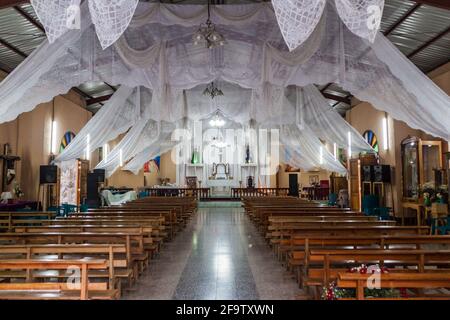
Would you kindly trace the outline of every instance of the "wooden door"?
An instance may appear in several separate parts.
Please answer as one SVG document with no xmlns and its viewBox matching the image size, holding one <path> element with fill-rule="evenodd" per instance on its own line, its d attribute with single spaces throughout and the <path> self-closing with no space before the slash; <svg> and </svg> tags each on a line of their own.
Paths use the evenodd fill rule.
<svg viewBox="0 0 450 320">
<path fill-rule="evenodd" d="M 350 159 L 348 164 L 349 172 L 349 180 L 348 178 L 349 186 L 349 201 L 351 209 L 357 211 L 361 211 L 361 164 L 359 159 Z"/>
</svg>

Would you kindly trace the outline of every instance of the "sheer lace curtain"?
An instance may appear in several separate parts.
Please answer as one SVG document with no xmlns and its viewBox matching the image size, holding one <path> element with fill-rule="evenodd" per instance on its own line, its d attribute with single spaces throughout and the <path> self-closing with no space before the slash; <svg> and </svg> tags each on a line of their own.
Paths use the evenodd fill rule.
<svg viewBox="0 0 450 320">
<path fill-rule="evenodd" d="M 316 8 L 317 23 L 308 36 L 292 52 L 287 48 L 272 7 L 264 3 L 241 5 L 212 6 L 212 19 L 228 42 L 224 47 L 210 50 L 192 45 L 192 35 L 206 18 L 205 6 L 150 3 L 139 2 L 135 15 L 118 41 L 104 49 L 97 35 L 98 28 L 91 15 L 88 0 L 81 5 L 81 30 L 68 30 L 60 35 L 56 32 L 53 44 L 46 41 L 0 84 L 0 123 L 9 121 L 75 86 L 88 81 L 104 81 L 121 87 L 56 160 L 57 162 L 82 156 L 85 152 L 88 134 L 91 151 L 130 129 L 142 118 L 173 123 L 187 116 L 198 119 L 217 108 L 236 121 L 243 123 L 253 118 L 258 124 L 268 126 L 292 125 L 296 114 L 303 112 L 311 122 L 308 131 L 299 131 L 306 136 L 314 136 L 330 143 L 345 144 L 344 133 L 351 131 L 355 150 L 368 150 L 355 131 L 330 111 L 311 84 L 337 83 L 358 98 L 372 103 L 374 107 L 387 112 L 395 119 L 404 121 L 410 126 L 438 137 L 450 140 L 450 98 L 424 75 L 381 34 L 377 34 L 372 44 L 368 30 L 360 23 L 369 5 L 376 2 L 361 0 L 326 1 L 322 14 L 318 14 L 322 9 Z M 211 105 L 198 93 L 213 80 L 222 82 L 230 94 L 217 100 L 219 105 Z M 337 128 L 325 133 L 319 129 L 330 123 L 338 123 Z M 311 149 L 311 157 L 316 157 L 319 144 Z M 354 17 L 348 21 L 341 16 L 344 11 Z M 292 91 L 291 86 L 304 87 L 297 93 Z"/>
<path fill-rule="evenodd" d="M 450 138 L 450 117 L 441 115 L 449 115 L 449 97 L 437 87 L 401 54 L 382 34 L 378 33 L 373 44 L 351 31 L 338 12 L 338 6 L 332 1 L 327 1 L 317 25 L 310 35 L 296 50 L 288 51 L 271 6 L 266 4 L 214 6 L 211 17 L 227 40 L 227 45 L 216 50 L 193 46 L 192 35 L 206 17 L 205 6 L 140 3 L 128 28 L 117 42 L 104 50 L 97 38 L 95 26 L 92 21 L 87 4 L 81 6 L 81 30 L 69 30 L 52 43 L 45 42 L 0 85 L 0 122 L 8 121 L 61 93 L 65 93 L 72 87 L 88 81 L 101 81 L 133 87 L 142 86 L 154 90 L 156 95 L 168 107 L 160 112 L 168 110 L 182 98 L 182 91 L 219 79 L 261 92 L 266 84 L 284 87 L 290 85 L 305 86 L 312 83 L 321 84 L 335 82 L 351 92 L 358 98 L 372 103 L 376 108 L 389 113 L 396 119 L 404 121 L 412 127 L 446 139 Z"/>
</svg>

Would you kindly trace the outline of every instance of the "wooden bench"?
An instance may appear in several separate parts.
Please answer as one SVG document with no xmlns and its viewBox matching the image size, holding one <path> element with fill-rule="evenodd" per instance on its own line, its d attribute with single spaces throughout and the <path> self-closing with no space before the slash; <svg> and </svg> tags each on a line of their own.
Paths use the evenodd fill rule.
<svg viewBox="0 0 450 320">
<path fill-rule="evenodd" d="M 0 212 L 0 231 L 12 231 L 15 226 L 31 225 L 40 224 L 42 220 L 48 220 L 52 219 L 56 216 L 56 212 Z"/>
<path fill-rule="evenodd" d="M 91 270 L 95 270 L 108 268 L 108 264 L 106 260 L 92 260 L 88 259 L 70 260 L 62 260 L 56 259 L 48 260 L 22 259 L 20 260 L 0 260 L 0 271 L 11 270 L 9 271 L 23 270 L 27 270 L 27 274 L 31 275 L 33 270 L 70 270 L 77 267 L 80 272 L 80 280 L 79 284 L 69 284 L 66 282 L 36 282 L 30 277 L 26 279 L 26 282 L 18 282 L 0 283 L 0 299 L 7 300 L 50 300 L 61 299 L 65 300 L 110 299 L 117 299 L 120 291 L 116 289 L 108 289 L 108 283 L 101 283 L 89 282 L 88 275 Z"/>
<path fill-rule="evenodd" d="M 71 260 L 84 258 L 95 259 L 106 259 L 108 262 L 108 270 L 96 270 L 89 274 L 90 277 L 95 278 L 108 279 L 109 283 L 109 288 L 114 288 L 121 289 L 120 283 L 115 280 L 125 279 L 130 288 L 136 276 L 133 272 L 132 266 L 128 264 L 126 246 L 122 244 L 71 244 L 57 245 L 47 244 L 45 245 L 12 245 L 0 246 L 0 260 L 10 259 L 67 259 Z M 33 273 L 33 278 L 55 278 L 66 277 L 58 272 L 51 272 L 46 271 Z M 4 273 L 0 273 L 0 278 L 18 277 L 27 278 L 26 272 L 17 272 L 13 273 L 8 272 Z"/>
<path fill-rule="evenodd" d="M 334 280 L 337 273 L 344 271 L 350 267 L 362 264 L 377 264 L 390 267 L 390 272 L 401 272 L 408 269 L 393 269 L 399 266 L 403 268 L 412 267 L 416 268 L 416 272 L 426 272 L 428 267 L 445 267 L 450 265 L 450 250 L 415 250 L 411 249 L 405 250 L 362 249 L 361 249 L 314 249 L 309 252 L 307 271 L 301 274 L 307 275 L 300 281 L 306 286 L 313 287 L 317 295 L 317 288 L 320 288 Z M 431 273 L 437 269 L 430 269 Z"/>
<path fill-rule="evenodd" d="M 419 289 L 435 289 L 450 288 L 450 273 L 446 272 L 438 272 L 436 273 L 394 273 L 380 274 L 380 288 L 397 288 L 418 289 L 418 292 L 423 291 Z M 364 289 L 368 287 L 370 282 L 369 279 L 370 275 L 357 273 L 339 273 L 337 277 L 337 285 L 339 288 L 356 289 L 356 294 L 355 299 L 360 300 L 366 299 L 364 292 Z M 450 300 L 450 294 L 437 294 L 429 295 L 423 294 L 414 296 L 402 297 L 399 299 L 420 300 Z M 385 299 L 394 300 L 391 298 L 370 298 L 370 300 L 380 300 Z"/>
<path fill-rule="evenodd" d="M 28 244 L 125 244 L 127 253 L 127 260 L 130 266 L 132 264 L 136 275 L 143 272 L 147 268 L 149 261 L 148 262 L 149 257 L 144 248 L 144 237 L 142 233 L 111 233 L 73 232 L 49 232 L 47 233 L 0 233 L 0 244 L 8 245 L 13 244 L 19 244 L 23 245 Z"/>
</svg>

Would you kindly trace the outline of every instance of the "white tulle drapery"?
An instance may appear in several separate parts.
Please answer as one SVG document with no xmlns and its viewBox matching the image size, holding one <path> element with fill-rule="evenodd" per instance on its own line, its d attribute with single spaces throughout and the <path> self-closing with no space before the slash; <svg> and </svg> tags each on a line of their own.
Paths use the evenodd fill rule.
<svg viewBox="0 0 450 320">
<path fill-rule="evenodd" d="M 97 33 L 98 38 L 103 49 L 107 48 L 115 42 L 123 33 L 127 28 L 133 16 L 139 1 L 140 0 L 88 0 L 89 11 Z M 78 25 L 81 19 L 80 0 L 31 0 L 31 3 L 38 17 L 45 29 L 49 42 L 52 43 L 68 31 L 74 29 L 79 29 Z"/>
<path fill-rule="evenodd" d="M 143 118 L 136 123 L 114 148 L 96 167 L 96 169 L 104 169 L 107 177 L 111 176 L 118 168 L 136 155 L 141 152 L 149 145 L 153 144 L 157 139 L 159 135 L 159 122 L 154 121 Z"/>
<path fill-rule="evenodd" d="M 280 140 L 285 152 L 284 162 L 302 169 L 306 171 L 316 170 L 320 168 L 333 172 L 337 172 L 343 174 L 347 172 L 346 168 L 331 154 L 315 135 L 309 126 L 305 125 L 301 128 L 295 124 L 283 125 L 280 130 Z"/>
<path fill-rule="evenodd" d="M 154 142 L 133 158 L 125 165 L 124 170 L 130 171 L 135 174 L 138 174 L 141 169 L 143 168 L 144 164 L 154 158 L 171 150 L 176 146 L 178 142 L 171 140 L 171 133 L 167 132 L 162 132 L 158 138 L 158 140 Z"/>
<path fill-rule="evenodd" d="M 341 148 L 345 149 L 349 146 L 348 138 L 349 132 L 351 136 L 351 148 L 353 153 L 370 152 L 374 152 L 373 148 L 368 144 L 366 140 L 362 138 L 361 134 L 346 121 L 342 117 L 339 113 L 330 106 L 315 85 L 309 85 L 302 88 L 297 88 L 297 108 L 296 112 L 297 122 L 301 128 L 306 124 L 314 134 L 317 137 L 331 145 L 335 144 Z"/>
<path fill-rule="evenodd" d="M 143 92 L 138 88 L 130 88 L 126 86 L 121 86 L 104 106 L 81 130 L 74 139 L 55 160 L 56 163 L 74 159 L 81 158 L 86 154 L 86 150 L 94 150 L 100 147 L 105 143 L 116 138 L 117 136 L 126 131 L 136 123 L 141 118 L 148 118 L 147 110 L 150 103 L 148 97 L 144 97 L 141 110 L 141 95 Z"/>
<path fill-rule="evenodd" d="M 374 107 L 391 114 L 395 119 L 404 121 L 410 126 L 435 136 L 450 139 L 450 121 L 449 112 L 450 98 L 438 88 L 400 53 L 382 34 L 378 34 L 373 44 L 356 35 L 346 27 L 339 16 L 334 2 L 328 1 L 318 25 L 307 40 L 291 53 L 286 49 L 275 15 L 270 5 L 264 4 L 212 6 L 212 18 L 220 32 L 227 38 L 227 45 L 214 50 L 193 46 L 192 36 L 201 21 L 206 18 L 205 6 L 140 3 L 128 28 L 118 42 L 104 50 L 96 39 L 95 27 L 90 18 L 87 4 L 81 4 L 81 30 L 70 30 L 60 37 L 60 42 L 51 44 L 46 41 L 0 84 L 0 122 L 13 120 L 20 113 L 30 111 L 37 105 L 67 91 L 72 87 L 88 81 L 106 81 L 114 85 L 119 84 L 135 87 L 141 86 L 151 89 L 157 99 L 165 103 L 162 113 L 177 104 L 183 89 L 189 89 L 219 79 L 262 93 L 267 84 L 280 87 L 291 85 L 304 86 L 312 83 L 321 84 L 335 82 L 358 98 L 372 103 Z"/>
<path fill-rule="evenodd" d="M 279 26 L 286 43 L 290 50 L 293 50 L 306 41 L 318 24 L 323 14 L 326 4 L 326 0 L 272 0 L 273 5 Z M 336 9 L 341 19 L 350 31 L 359 36 L 372 42 L 374 41 L 380 26 L 384 4 L 384 0 L 335 0 Z"/>
</svg>

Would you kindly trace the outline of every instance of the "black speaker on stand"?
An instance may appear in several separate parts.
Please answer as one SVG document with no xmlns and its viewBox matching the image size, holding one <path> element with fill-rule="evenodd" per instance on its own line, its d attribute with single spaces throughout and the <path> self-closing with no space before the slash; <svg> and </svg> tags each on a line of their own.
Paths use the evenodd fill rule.
<svg viewBox="0 0 450 320">
<path fill-rule="evenodd" d="M 298 175 L 296 174 L 289 174 L 289 191 L 288 195 L 291 196 L 295 197 L 299 197 L 299 190 L 298 179 Z"/>
<path fill-rule="evenodd" d="M 43 196 L 44 198 L 42 204 L 42 209 L 47 211 L 48 207 L 59 205 L 56 203 L 57 195 L 55 199 L 54 194 L 55 186 L 58 182 L 58 167 L 55 165 L 40 165 L 40 172 L 39 181 L 40 183 L 38 191 L 38 202 L 40 201 L 41 187 L 46 185 L 46 193 L 44 192 Z M 46 208 L 44 208 L 44 201 L 45 205 Z"/>
<path fill-rule="evenodd" d="M 86 202 L 85 204 L 89 206 L 91 208 L 97 208 L 100 206 L 101 200 L 100 202 L 99 188 L 100 184 L 103 184 L 105 180 L 105 170 L 101 169 L 95 169 L 92 173 L 88 173 L 87 180 L 87 197 Z"/>
<path fill-rule="evenodd" d="M 374 165 L 373 168 L 373 175 L 374 177 L 373 181 L 376 182 L 390 183 L 391 181 L 391 169 L 389 165 Z"/>
</svg>

